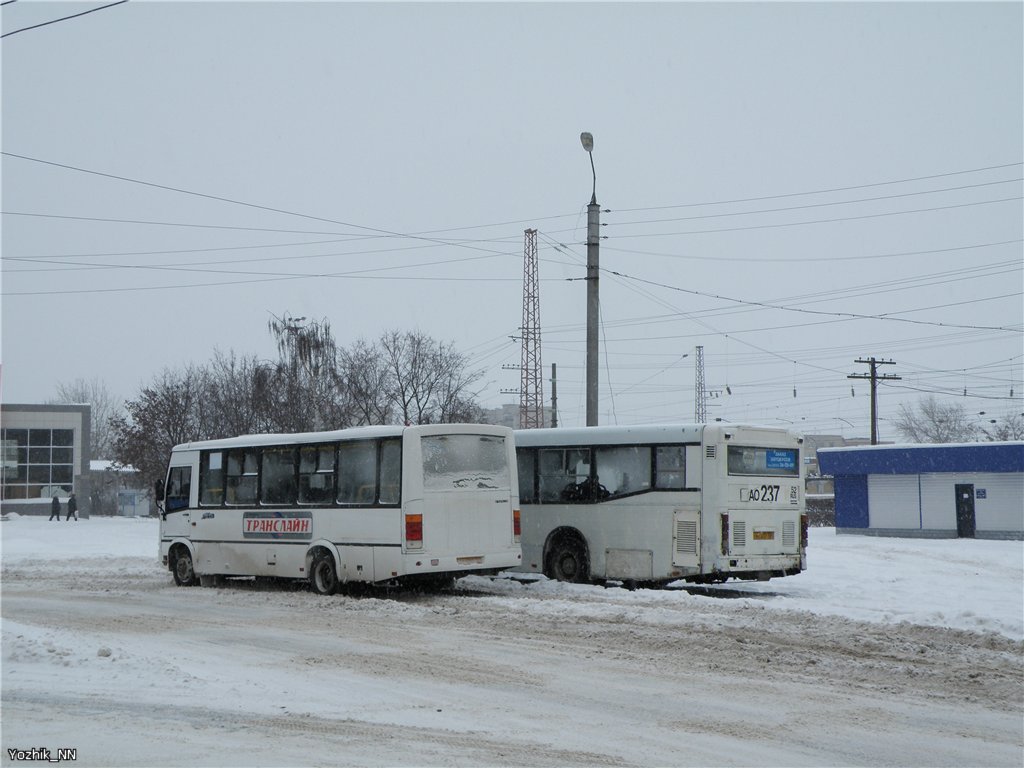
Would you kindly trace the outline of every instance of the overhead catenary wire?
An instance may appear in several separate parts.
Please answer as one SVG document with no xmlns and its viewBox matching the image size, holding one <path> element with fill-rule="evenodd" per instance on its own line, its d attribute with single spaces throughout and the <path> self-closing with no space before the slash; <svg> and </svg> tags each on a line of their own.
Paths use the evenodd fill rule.
<svg viewBox="0 0 1024 768">
<path fill-rule="evenodd" d="M 1024 160 L 1007 163 L 928 175 L 854 185 L 753 197 L 649 207 L 637 208 L 615 209 L 620 213 L 718 205 L 751 202 L 840 192 L 921 181 L 1016 167 L 1024 165 Z"/>
<path fill-rule="evenodd" d="M 5 38 L 23 32 L 35 29 L 65 21 L 109 8 L 128 2 L 128 0 L 117 0 L 117 1 L 106 5 L 94 8 L 78 13 L 17 29 L 0 35 L 0 38 Z"/>
</svg>

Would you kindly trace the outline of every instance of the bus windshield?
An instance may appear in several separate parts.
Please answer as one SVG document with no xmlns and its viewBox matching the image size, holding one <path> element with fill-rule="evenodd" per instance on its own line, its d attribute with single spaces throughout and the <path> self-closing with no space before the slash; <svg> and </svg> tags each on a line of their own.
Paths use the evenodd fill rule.
<svg viewBox="0 0 1024 768">
<path fill-rule="evenodd" d="M 511 486 L 511 475 L 507 459 L 505 439 L 497 436 L 458 434 L 452 435 L 426 436 L 422 437 L 422 448 L 425 491 L 473 490 L 509 490 Z"/>
</svg>

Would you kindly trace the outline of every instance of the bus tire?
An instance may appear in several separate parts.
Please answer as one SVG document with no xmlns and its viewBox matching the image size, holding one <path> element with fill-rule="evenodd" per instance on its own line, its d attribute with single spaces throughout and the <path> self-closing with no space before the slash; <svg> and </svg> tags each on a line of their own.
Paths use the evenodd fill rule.
<svg viewBox="0 0 1024 768">
<path fill-rule="evenodd" d="M 310 571 L 309 581 L 314 592 L 321 595 L 332 595 L 339 589 L 339 582 L 336 565 L 332 556 L 326 552 L 319 552 L 313 559 Z"/>
<path fill-rule="evenodd" d="M 179 546 L 175 548 L 173 555 L 173 560 L 171 568 L 176 586 L 194 586 L 198 583 L 191 554 L 187 547 L 183 546 Z"/>
<path fill-rule="evenodd" d="M 570 539 L 563 539 L 553 543 L 548 556 L 546 574 L 549 578 L 572 583 L 585 583 L 589 581 L 589 565 L 584 547 L 580 542 Z"/>
</svg>

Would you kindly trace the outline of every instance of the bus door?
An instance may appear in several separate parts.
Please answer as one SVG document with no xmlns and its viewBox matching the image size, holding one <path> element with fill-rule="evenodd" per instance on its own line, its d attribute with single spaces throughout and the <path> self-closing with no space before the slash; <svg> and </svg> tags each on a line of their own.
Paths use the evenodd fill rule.
<svg viewBox="0 0 1024 768">
<path fill-rule="evenodd" d="M 162 497 L 161 532 L 163 538 L 189 538 L 191 534 L 191 514 L 192 466 L 170 466 L 166 484 L 163 490 Z M 158 503 L 161 495 L 158 487 Z"/>
</svg>

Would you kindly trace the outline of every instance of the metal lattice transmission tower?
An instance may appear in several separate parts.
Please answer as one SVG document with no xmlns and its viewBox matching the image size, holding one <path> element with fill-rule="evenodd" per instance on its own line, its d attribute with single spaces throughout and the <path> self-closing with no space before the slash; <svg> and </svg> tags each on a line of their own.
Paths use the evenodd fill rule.
<svg viewBox="0 0 1024 768">
<path fill-rule="evenodd" d="M 696 346 L 696 352 L 695 375 L 695 386 L 694 390 L 695 402 L 695 414 L 694 418 L 696 423 L 707 423 L 707 411 L 705 381 L 704 365 L 703 346 Z"/>
<path fill-rule="evenodd" d="M 541 342 L 539 285 L 537 250 L 537 229 L 526 229 L 524 233 L 524 257 L 521 374 L 519 423 L 523 429 L 544 427 L 544 413 L 543 380 L 541 372 Z"/>
</svg>

